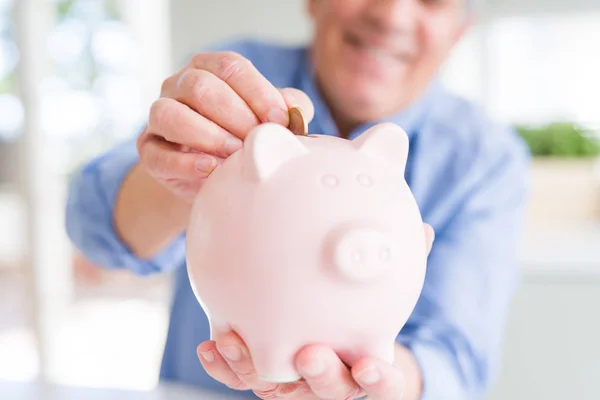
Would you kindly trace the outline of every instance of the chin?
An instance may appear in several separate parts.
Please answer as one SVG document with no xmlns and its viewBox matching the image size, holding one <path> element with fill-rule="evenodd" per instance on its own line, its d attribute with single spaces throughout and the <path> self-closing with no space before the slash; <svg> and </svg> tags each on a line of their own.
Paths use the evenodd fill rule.
<svg viewBox="0 0 600 400">
<path fill-rule="evenodd" d="M 356 119 L 364 123 L 376 121 L 384 119 L 391 114 L 391 110 L 385 108 L 383 104 L 372 103 L 367 105 L 363 105 L 362 107 L 356 108 L 353 111 L 353 115 L 355 115 Z"/>
<path fill-rule="evenodd" d="M 364 121 L 371 121 L 381 119 L 391 114 L 399 108 L 397 96 L 382 95 L 390 93 L 390 85 L 380 85 L 368 84 L 362 80 L 357 82 L 349 80 L 345 82 L 338 82 L 338 87 L 336 91 L 338 94 L 337 102 L 341 112 L 347 115 L 351 115 L 353 119 Z"/>
</svg>

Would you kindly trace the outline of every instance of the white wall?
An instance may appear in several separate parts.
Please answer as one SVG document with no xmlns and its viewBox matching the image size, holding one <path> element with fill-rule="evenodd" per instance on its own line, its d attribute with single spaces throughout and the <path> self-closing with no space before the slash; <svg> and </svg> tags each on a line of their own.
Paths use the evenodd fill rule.
<svg viewBox="0 0 600 400">
<path fill-rule="evenodd" d="M 572 400 L 600 400 L 600 347 L 598 343 L 600 336 L 600 315 L 597 308 L 600 303 L 600 276 L 563 274 L 552 277 L 545 274 L 527 276 L 524 283 L 513 304 L 513 311 L 508 326 L 503 366 L 498 383 L 487 400 Z"/>
<path fill-rule="evenodd" d="M 170 36 L 171 29 L 170 24 L 170 19 L 163 17 L 170 12 L 170 0 L 165 0 L 124 0 L 120 3 L 124 14 L 126 23 L 133 33 L 141 55 L 138 66 L 141 76 L 143 109 L 149 109 L 160 91 L 162 83 L 173 67 L 171 57 L 171 47 L 172 40 Z"/>
<path fill-rule="evenodd" d="M 173 56 L 177 63 L 181 63 L 192 53 L 209 44 L 236 36 L 249 36 L 273 39 L 287 43 L 295 43 L 304 41 L 310 38 L 310 31 L 311 25 L 305 11 L 305 0 L 222 0 L 218 1 L 198 0 L 171 0 L 172 36 L 173 40 L 172 49 Z"/>
<path fill-rule="evenodd" d="M 600 2 L 597 0 L 480 0 L 487 4 L 488 14 L 492 16 L 520 16 L 533 13 L 537 14 L 544 13 L 579 12 L 584 12 L 590 10 L 598 10 L 600 7 Z"/>
</svg>

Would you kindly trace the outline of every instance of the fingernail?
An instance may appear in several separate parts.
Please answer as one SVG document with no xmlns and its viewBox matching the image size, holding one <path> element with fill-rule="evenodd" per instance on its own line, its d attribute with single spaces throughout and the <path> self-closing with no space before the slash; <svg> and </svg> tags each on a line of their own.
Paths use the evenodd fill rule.
<svg viewBox="0 0 600 400">
<path fill-rule="evenodd" d="M 270 122 L 282 124 L 282 125 L 287 126 L 288 124 L 288 117 L 287 113 L 283 110 L 279 108 L 274 108 L 269 111 L 267 115 L 267 121 L 265 122 Z"/>
<path fill-rule="evenodd" d="M 231 361 L 239 361 L 241 358 L 241 352 L 239 348 L 234 346 L 229 346 L 223 348 L 219 350 L 223 356 Z"/>
<path fill-rule="evenodd" d="M 375 367 L 369 367 L 361 372 L 361 373 L 357 375 L 357 379 L 362 383 L 366 385 L 372 385 L 379 381 L 380 377 L 380 375 L 378 371 L 377 371 Z"/>
<path fill-rule="evenodd" d="M 216 164 L 216 160 L 214 157 L 207 155 L 202 155 L 197 158 L 195 162 L 195 168 L 200 171 L 205 172 L 210 172 L 215 168 Z"/>
<path fill-rule="evenodd" d="M 238 150 L 243 146 L 243 144 L 242 140 L 234 136 L 229 136 L 226 140 L 224 144 L 223 150 L 227 155 L 231 155 L 232 154 Z"/>
<path fill-rule="evenodd" d="M 325 364 L 322 359 L 316 358 L 310 362 L 305 366 L 302 368 L 303 374 L 309 377 L 315 377 L 320 375 L 324 373 L 326 368 Z"/>
<path fill-rule="evenodd" d="M 201 352 L 201 355 L 204 360 L 210 363 L 211 362 L 213 362 L 215 358 L 214 353 L 211 351 L 207 351 L 209 352 Z"/>
</svg>

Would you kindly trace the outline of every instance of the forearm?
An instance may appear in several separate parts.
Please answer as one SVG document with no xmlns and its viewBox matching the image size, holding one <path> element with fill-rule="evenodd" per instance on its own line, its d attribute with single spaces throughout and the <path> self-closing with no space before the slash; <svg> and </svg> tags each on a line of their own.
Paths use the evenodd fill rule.
<svg viewBox="0 0 600 400">
<path fill-rule="evenodd" d="M 173 242 L 173 240 L 185 230 L 191 209 L 191 204 L 178 197 L 150 176 L 137 164 L 125 179 L 118 193 L 114 211 L 114 222 L 117 233 L 121 239 L 138 258 L 149 259 L 153 257 Z"/>
</svg>

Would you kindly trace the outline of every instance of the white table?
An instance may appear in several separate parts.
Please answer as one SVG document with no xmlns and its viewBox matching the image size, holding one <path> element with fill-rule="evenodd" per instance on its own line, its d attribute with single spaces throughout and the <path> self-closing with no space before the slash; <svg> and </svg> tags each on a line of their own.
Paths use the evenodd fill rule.
<svg viewBox="0 0 600 400">
<path fill-rule="evenodd" d="M 164 385 L 150 391 L 129 391 L 121 390 L 66 387 L 42 383 L 28 383 L 6 382 L 0 381 L 0 399 L 5 400 L 225 400 L 258 399 L 251 393 L 245 392 L 235 396 L 171 385 Z"/>
<path fill-rule="evenodd" d="M 567 276 L 596 279 L 600 278 L 600 223 L 596 221 L 591 221 L 586 224 L 579 224 L 543 227 L 538 227 L 534 230 L 527 230 L 523 232 L 523 236 L 520 246 L 519 262 L 526 274 L 548 276 Z"/>
</svg>

